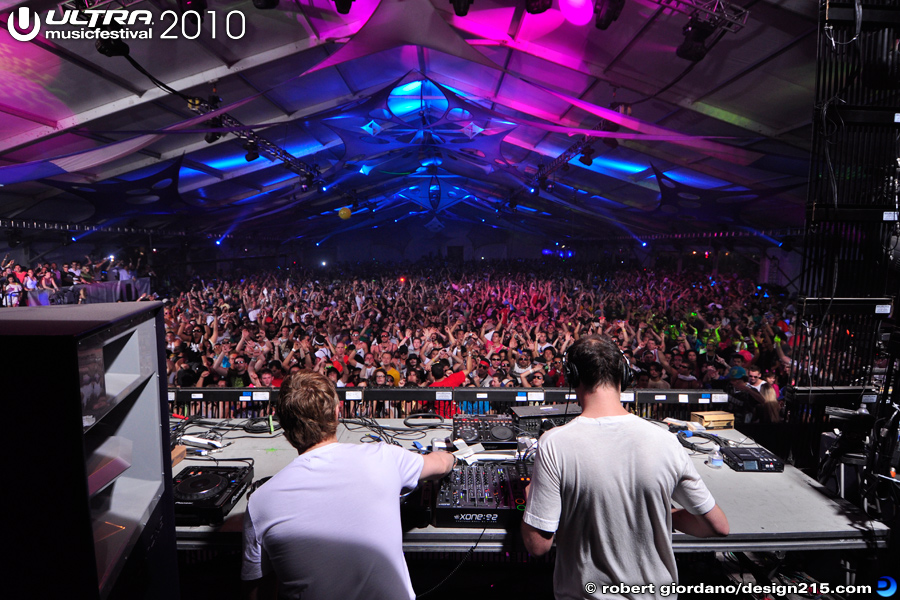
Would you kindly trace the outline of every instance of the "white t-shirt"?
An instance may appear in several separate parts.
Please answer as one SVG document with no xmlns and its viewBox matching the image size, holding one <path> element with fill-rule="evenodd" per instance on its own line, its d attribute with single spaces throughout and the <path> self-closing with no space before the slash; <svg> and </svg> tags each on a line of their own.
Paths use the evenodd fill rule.
<svg viewBox="0 0 900 600">
<path fill-rule="evenodd" d="M 323 599 L 410 600 L 415 598 L 403 553 L 400 517 L 400 491 L 416 487 L 424 464 L 423 457 L 398 447 L 384 444 L 354 444 L 332 443 L 301 455 L 257 490 L 249 500 L 244 523 L 243 580 L 254 580 L 274 571 L 279 581 L 283 598 Z"/>
<path fill-rule="evenodd" d="M 556 599 L 609 598 L 622 599 L 622 595 L 606 596 L 599 594 L 602 584 L 658 584 L 677 582 L 677 570 L 671 541 L 672 521 L 670 504 L 673 499 L 693 514 L 705 514 L 715 506 L 715 501 L 697 472 L 687 452 L 670 432 L 632 415 L 591 419 L 580 416 L 564 426 L 547 431 L 540 439 L 524 521 L 537 529 L 556 533 L 557 555 L 554 574 L 554 590 Z M 597 594 L 585 594 L 584 585 L 588 580 L 597 584 Z M 626 594 L 625 598 L 653 598 L 657 596 Z"/>
</svg>

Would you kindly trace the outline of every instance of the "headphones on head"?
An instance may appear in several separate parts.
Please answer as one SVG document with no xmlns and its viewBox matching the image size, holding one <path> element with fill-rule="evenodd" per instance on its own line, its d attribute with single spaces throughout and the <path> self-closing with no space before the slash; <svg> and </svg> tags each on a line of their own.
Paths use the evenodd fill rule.
<svg viewBox="0 0 900 600">
<path fill-rule="evenodd" d="M 635 373 L 624 354 L 617 345 L 616 348 L 621 358 L 620 365 L 620 388 L 623 392 L 632 386 L 635 377 Z M 571 388 L 577 388 L 580 382 L 579 372 L 577 367 L 570 359 L 571 346 L 566 352 L 563 363 L 563 368 L 567 382 Z"/>
</svg>

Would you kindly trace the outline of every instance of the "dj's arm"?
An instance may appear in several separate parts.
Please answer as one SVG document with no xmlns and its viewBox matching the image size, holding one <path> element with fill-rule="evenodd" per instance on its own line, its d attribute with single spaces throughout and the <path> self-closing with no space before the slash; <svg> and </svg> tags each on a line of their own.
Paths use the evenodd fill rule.
<svg viewBox="0 0 900 600">
<path fill-rule="evenodd" d="M 521 530 L 523 541 L 530 554 L 534 556 L 541 556 L 549 552 L 553 544 L 555 533 L 543 531 L 528 524 L 523 521 L 522 523 Z"/>
<path fill-rule="evenodd" d="M 243 596 L 246 600 L 276 600 L 277 596 L 277 581 L 273 572 L 263 578 L 242 582 Z"/>
<path fill-rule="evenodd" d="M 456 465 L 457 459 L 453 454 L 446 452 L 436 451 L 425 455 L 422 471 L 419 477 L 419 481 L 430 479 L 439 479 L 450 473 L 451 469 Z"/>
<path fill-rule="evenodd" d="M 702 515 L 694 515 L 683 509 L 675 509 L 672 513 L 673 526 L 677 530 L 696 537 L 723 537 L 729 535 L 730 527 L 727 518 L 721 508 L 715 505 L 710 511 Z"/>
</svg>

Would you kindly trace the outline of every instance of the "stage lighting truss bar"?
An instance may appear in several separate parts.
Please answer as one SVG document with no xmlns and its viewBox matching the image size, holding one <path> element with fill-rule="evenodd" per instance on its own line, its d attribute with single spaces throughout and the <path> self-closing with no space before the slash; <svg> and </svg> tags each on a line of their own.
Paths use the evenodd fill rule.
<svg viewBox="0 0 900 600">
<path fill-rule="evenodd" d="M 251 131 L 237 131 L 232 133 L 244 141 L 256 143 L 259 149 L 259 154 L 283 162 L 288 169 L 300 175 L 312 174 L 317 177 L 319 173 L 318 169 L 303 162 L 281 148 Z M 97 9 L 113 3 L 115 9 L 126 9 L 145 0 L 68 0 L 57 5 L 57 11 L 67 10 L 84 10 Z M 218 117 L 222 122 L 223 126 L 230 128 L 242 127 L 244 125 L 226 113 Z M 205 114 L 214 110 L 212 106 L 205 102 L 201 101 L 191 109 L 200 114 Z"/>
<path fill-rule="evenodd" d="M 302 161 L 275 144 L 260 136 L 251 130 L 239 130 L 230 132 L 245 142 L 255 143 L 261 156 L 266 156 L 274 160 L 281 161 L 290 170 L 302 176 L 310 175 L 317 178 L 320 174 L 317 168 Z M 226 113 L 213 117 L 220 120 L 223 128 L 240 128 L 245 127 L 243 123 Z M 201 99 L 197 99 L 195 103 L 189 105 L 190 109 L 202 115 L 212 112 L 217 109 Z"/>
<path fill-rule="evenodd" d="M 749 11 L 740 6 L 717 0 L 653 0 L 656 4 L 690 16 L 700 13 L 705 14 L 710 22 L 715 24 L 717 28 L 733 33 L 737 33 L 745 26 L 749 16 Z"/>
<path fill-rule="evenodd" d="M 583 140 L 575 143 L 565 151 L 550 162 L 540 167 L 533 178 L 532 185 L 538 187 L 541 181 L 547 178 L 572 159 L 582 153 L 585 147 L 589 145 L 598 138 L 586 136 Z M 606 121 L 600 121 L 602 122 L 592 129 L 599 130 Z"/>
<path fill-rule="evenodd" d="M 591 136 L 585 136 L 582 140 L 575 143 L 549 163 L 540 167 L 535 175 L 533 179 L 533 186 L 538 187 L 541 181 L 546 179 L 573 158 L 583 153 L 586 147 L 590 146 L 597 140 L 602 138 Z M 592 128 L 592 130 L 601 131 L 608 120 L 602 119 L 599 123 Z"/>
</svg>

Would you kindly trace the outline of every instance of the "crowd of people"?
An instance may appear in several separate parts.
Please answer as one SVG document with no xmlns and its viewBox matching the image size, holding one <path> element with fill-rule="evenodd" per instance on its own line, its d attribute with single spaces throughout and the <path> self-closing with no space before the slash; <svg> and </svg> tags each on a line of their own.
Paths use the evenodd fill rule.
<svg viewBox="0 0 900 600">
<path fill-rule="evenodd" d="M 278 387 L 287 374 L 300 370 L 320 372 L 340 387 L 567 387 L 563 363 L 566 351 L 579 338 L 595 332 L 613 339 L 636 372 L 635 387 L 653 389 L 739 389 L 755 399 L 754 418 L 767 422 L 781 419 L 780 390 L 788 382 L 792 336 L 798 335 L 789 301 L 762 293 L 751 278 L 736 275 L 702 276 L 642 270 L 601 272 L 596 265 L 513 261 L 459 265 L 426 261 L 401 267 L 347 266 L 328 271 L 284 270 L 249 274 L 242 278 L 196 278 L 168 301 L 165 311 L 169 384 L 178 387 Z M 402 416 L 403 408 L 382 408 L 382 416 Z"/>
<path fill-rule="evenodd" d="M 25 304 L 28 293 L 42 291 L 54 294 L 59 292 L 61 288 L 97 283 L 105 281 L 127 281 L 136 277 L 138 269 L 142 268 L 142 258 L 136 264 L 110 256 L 96 261 L 86 254 L 84 261 L 74 260 L 60 265 L 56 262 L 37 263 L 33 268 L 18 263 L 7 254 L 0 263 L 0 295 L 3 307 L 17 307 Z M 78 297 L 79 303 L 87 296 L 83 294 Z"/>
</svg>

